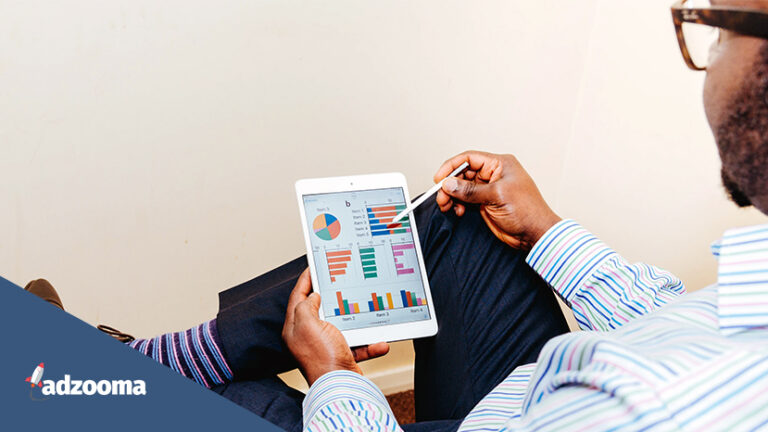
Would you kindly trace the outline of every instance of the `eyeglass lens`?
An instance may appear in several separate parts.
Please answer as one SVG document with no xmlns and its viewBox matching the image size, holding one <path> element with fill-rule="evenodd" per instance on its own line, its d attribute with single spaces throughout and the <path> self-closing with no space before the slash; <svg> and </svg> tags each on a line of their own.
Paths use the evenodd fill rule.
<svg viewBox="0 0 768 432">
<path fill-rule="evenodd" d="M 710 53 L 717 45 L 719 39 L 720 33 L 718 28 L 706 25 L 684 22 L 682 24 L 683 37 L 690 56 L 695 65 L 701 68 L 706 68 L 709 63 Z M 687 0 L 683 6 L 689 8 L 707 8 L 711 6 L 710 0 Z"/>
</svg>

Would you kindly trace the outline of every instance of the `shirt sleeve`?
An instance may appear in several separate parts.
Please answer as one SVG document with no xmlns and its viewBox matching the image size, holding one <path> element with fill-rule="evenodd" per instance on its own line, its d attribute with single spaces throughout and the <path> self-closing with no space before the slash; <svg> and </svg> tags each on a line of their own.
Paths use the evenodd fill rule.
<svg viewBox="0 0 768 432">
<path fill-rule="evenodd" d="M 673 419 L 662 415 L 666 412 L 658 407 L 655 400 L 647 400 L 646 405 L 641 407 L 633 406 L 633 397 L 619 397 L 608 391 L 586 385 L 574 385 L 560 386 L 555 392 L 549 393 L 539 402 L 535 404 L 522 417 L 510 418 L 500 432 L 554 432 L 578 430 L 587 431 L 664 430 L 681 430 Z"/>
<path fill-rule="evenodd" d="M 536 244 L 525 260 L 566 302 L 572 310 L 581 328 L 587 330 L 608 330 L 617 328 L 627 322 L 656 310 L 685 292 L 684 284 L 671 273 L 643 263 L 630 264 L 574 220 L 563 220 L 548 230 Z"/>
<path fill-rule="evenodd" d="M 368 379 L 356 373 L 349 371 L 333 371 L 322 376 L 311 386 L 303 402 L 303 419 L 304 431 L 317 432 L 343 431 L 347 432 L 370 431 L 378 431 L 387 432 L 402 431 L 397 422 L 386 399 L 380 390 Z"/>
</svg>

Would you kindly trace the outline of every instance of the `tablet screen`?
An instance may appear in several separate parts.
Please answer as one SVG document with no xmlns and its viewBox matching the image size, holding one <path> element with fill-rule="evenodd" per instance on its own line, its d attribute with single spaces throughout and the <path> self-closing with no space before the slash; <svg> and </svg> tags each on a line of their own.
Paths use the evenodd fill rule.
<svg viewBox="0 0 768 432">
<path fill-rule="evenodd" d="M 402 188 L 391 188 L 346 192 L 303 195 L 303 199 L 319 287 L 315 287 L 321 294 L 325 319 L 341 330 L 347 330 L 425 320 L 430 317 L 409 216 L 394 224 L 390 223 L 394 216 L 407 206 Z"/>
</svg>

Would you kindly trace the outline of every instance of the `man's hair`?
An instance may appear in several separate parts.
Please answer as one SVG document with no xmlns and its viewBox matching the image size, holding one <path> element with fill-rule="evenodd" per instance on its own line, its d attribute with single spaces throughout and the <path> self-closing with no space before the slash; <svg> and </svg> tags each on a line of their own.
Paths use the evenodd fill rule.
<svg viewBox="0 0 768 432">
<path fill-rule="evenodd" d="M 753 72 L 747 78 L 729 106 L 728 115 L 725 121 L 714 129 L 722 163 L 721 175 L 725 189 L 736 204 L 744 208 L 753 204 L 751 197 L 768 195 L 768 40 L 763 45 L 753 67 Z"/>
</svg>

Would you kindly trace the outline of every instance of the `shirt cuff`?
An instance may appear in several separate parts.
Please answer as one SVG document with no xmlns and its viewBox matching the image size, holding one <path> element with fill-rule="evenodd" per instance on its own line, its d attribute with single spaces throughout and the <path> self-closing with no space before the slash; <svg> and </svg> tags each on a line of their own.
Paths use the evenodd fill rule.
<svg viewBox="0 0 768 432">
<path fill-rule="evenodd" d="M 588 279 L 590 275 L 604 263 L 617 254 L 574 220 L 566 219 L 554 225 L 541 237 L 527 256 L 526 261 L 546 282 L 570 304 L 572 300 L 578 292 L 579 286 Z"/>
<path fill-rule="evenodd" d="M 378 408 L 378 414 L 382 414 L 384 424 L 392 422 L 396 425 L 395 418 L 383 393 L 373 382 L 359 374 L 351 371 L 340 370 L 326 373 L 313 383 L 306 395 L 303 404 L 303 423 L 305 428 L 320 410 L 329 405 L 339 401 L 351 401 L 356 409 L 360 407 L 371 406 Z M 340 404 L 334 404 L 331 409 L 335 408 Z"/>
</svg>

